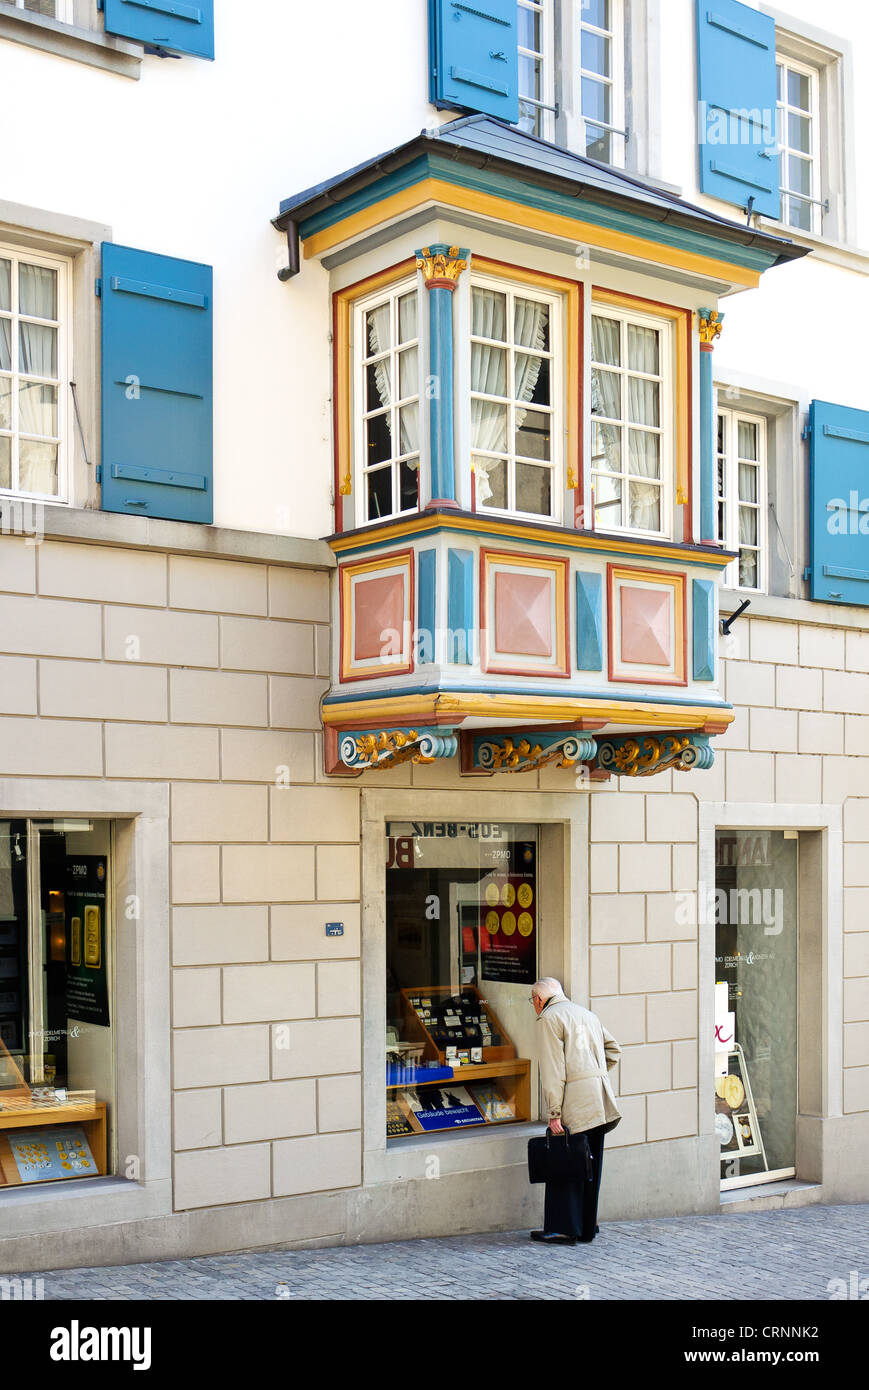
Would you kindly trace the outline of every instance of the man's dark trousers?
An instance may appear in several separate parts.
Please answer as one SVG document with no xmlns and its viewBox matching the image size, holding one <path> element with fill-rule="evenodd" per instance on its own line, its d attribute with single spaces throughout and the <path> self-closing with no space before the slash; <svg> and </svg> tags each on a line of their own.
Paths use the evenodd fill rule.
<svg viewBox="0 0 869 1390">
<path fill-rule="evenodd" d="M 605 1132 L 607 1127 L 602 1125 L 585 1131 L 592 1157 L 593 1173 L 590 1181 L 580 1180 L 545 1184 L 544 1230 L 548 1234 L 554 1233 L 571 1236 L 588 1243 L 594 1238 L 600 1185 Z"/>
</svg>

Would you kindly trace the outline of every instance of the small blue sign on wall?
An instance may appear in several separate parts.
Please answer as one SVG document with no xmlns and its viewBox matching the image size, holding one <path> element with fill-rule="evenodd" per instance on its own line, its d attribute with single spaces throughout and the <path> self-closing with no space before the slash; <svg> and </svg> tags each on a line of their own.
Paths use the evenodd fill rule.
<svg viewBox="0 0 869 1390">
<path fill-rule="evenodd" d="M 344 935 L 344 926 L 343 922 L 326 922 L 326 933 L 327 937 L 339 937 Z"/>
</svg>

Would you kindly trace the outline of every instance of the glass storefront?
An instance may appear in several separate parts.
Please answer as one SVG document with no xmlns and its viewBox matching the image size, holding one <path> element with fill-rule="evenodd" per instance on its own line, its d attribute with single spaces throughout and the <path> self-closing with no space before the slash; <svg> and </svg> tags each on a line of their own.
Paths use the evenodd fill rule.
<svg viewBox="0 0 869 1390">
<path fill-rule="evenodd" d="M 95 1176 L 109 1172 L 108 1122 L 114 1093 L 113 974 L 111 919 L 111 823 L 70 817 L 51 820 L 0 819 L 0 1187 Z"/>
<path fill-rule="evenodd" d="M 797 1089 L 797 1015 L 798 837 L 796 831 L 720 830 L 716 836 L 715 1128 L 719 1140 L 722 1184 L 735 1186 L 747 1178 L 758 1181 L 795 1172 Z"/>
<path fill-rule="evenodd" d="M 530 987 L 538 976 L 538 827 L 516 823 L 392 822 L 387 824 L 386 913 L 387 959 L 387 1136 L 394 1139 L 429 1132 L 531 1119 L 533 1028 L 536 1016 L 530 1003 Z"/>
</svg>

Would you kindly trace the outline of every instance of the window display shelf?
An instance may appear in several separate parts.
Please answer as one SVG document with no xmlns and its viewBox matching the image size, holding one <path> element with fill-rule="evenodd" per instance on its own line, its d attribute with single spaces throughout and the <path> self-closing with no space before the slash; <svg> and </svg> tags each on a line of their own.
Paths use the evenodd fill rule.
<svg viewBox="0 0 869 1390">
<path fill-rule="evenodd" d="M 30 1100 L 3 1098 L 0 1113 L 0 1187 L 21 1185 L 24 1181 L 13 1147 L 16 1131 L 44 1133 L 45 1144 L 52 1139 L 52 1130 L 59 1126 L 71 1127 L 71 1132 L 83 1131 L 93 1162 L 93 1170 L 83 1167 L 55 1172 L 47 1169 L 45 1178 L 28 1177 L 26 1181 L 57 1180 L 87 1176 L 103 1176 L 106 1172 L 106 1103 L 93 1101 L 34 1105 Z"/>
</svg>

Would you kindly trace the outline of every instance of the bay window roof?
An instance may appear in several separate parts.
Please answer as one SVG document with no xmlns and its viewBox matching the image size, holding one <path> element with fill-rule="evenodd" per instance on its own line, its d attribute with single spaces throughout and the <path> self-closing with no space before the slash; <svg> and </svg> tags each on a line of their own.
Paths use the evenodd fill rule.
<svg viewBox="0 0 869 1390">
<path fill-rule="evenodd" d="M 730 220 L 689 202 L 647 181 L 559 147 L 490 117 L 473 114 L 420 133 L 417 137 L 313 187 L 291 195 L 282 201 L 274 225 L 304 239 L 352 212 L 367 208 L 394 192 L 407 189 L 430 176 L 469 188 L 484 189 L 501 197 L 515 197 L 539 209 L 561 212 L 570 207 L 573 216 L 619 227 L 621 214 L 633 214 L 630 230 L 638 216 L 647 225 L 650 238 L 707 250 L 717 245 L 718 254 L 759 272 L 807 254 L 804 248 L 785 239 Z"/>
</svg>

